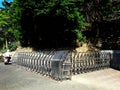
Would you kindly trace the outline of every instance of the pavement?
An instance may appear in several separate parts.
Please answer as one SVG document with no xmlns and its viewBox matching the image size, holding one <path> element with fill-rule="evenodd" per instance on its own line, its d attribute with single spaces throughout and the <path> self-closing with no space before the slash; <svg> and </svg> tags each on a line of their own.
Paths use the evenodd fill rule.
<svg viewBox="0 0 120 90">
<path fill-rule="evenodd" d="M 0 90 L 120 90 L 120 71 L 115 70 L 110 68 L 102 70 L 86 73 L 72 76 L 72 78 L 71 80 L 59 81 L 53 80 L 52 78 L 45 76 L 40 75 L 40 74 L 35 72 L 29 71 L 25 68 L 24 67 L 13 64 L 9 65 L 5 65 L 2 63 L 0 63 Z"/>
<path fill-rule="evenodd" d="M 101 70 L 88 73 L 77 75 L 72 77 L 72 80 L 81 84 L 85 85 L 89 87 L 90 86 L 95 88 L 92 90 L 120 90 L 120 71 L 110 68 L 102 70 Z"/>
</svg>

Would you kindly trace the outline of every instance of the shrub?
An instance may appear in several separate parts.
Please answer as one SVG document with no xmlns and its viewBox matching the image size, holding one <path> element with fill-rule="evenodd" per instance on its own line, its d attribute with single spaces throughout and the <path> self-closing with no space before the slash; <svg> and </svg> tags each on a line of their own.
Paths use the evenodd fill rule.
<svg viewBox="0 0 120 90">
<path fill-rule="evenodd" d="M 17 49 L 17 44 L 15 42 L 11 42 L 13 43 L 8 44 L 8 49 L 9 47 L 10 51 L 13 51 Z"/>
</svg>

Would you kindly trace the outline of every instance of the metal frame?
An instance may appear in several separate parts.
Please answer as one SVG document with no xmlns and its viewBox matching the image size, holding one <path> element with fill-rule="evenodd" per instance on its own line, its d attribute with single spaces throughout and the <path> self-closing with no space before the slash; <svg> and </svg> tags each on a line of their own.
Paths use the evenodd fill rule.
<svg viewBox="0 0 120 90">
<path fill-rule="evenodd" d="M 12 58 L 16 64 L 23 66 L 32 71 L 38 72 L 39 73 L 43 75 L 50 76 L 50 77 L 55 79 L 58 80 L 71 79 L 71 76 L 77 74 L 93 71 L 97 70 L 111 67 L 120 69 L 120 60 L 118 60 L 120 57 L 120 53 L 118 54 L 115 53 L 113 54 L 109 52 L 78 52 L 74 52 L 70 50 L 64 50 L 60 51 L 52 50 L 51 51 L 47 51 L 31 52 L 19 52 L 15 53 L 15 54 Z"/>
</svg>

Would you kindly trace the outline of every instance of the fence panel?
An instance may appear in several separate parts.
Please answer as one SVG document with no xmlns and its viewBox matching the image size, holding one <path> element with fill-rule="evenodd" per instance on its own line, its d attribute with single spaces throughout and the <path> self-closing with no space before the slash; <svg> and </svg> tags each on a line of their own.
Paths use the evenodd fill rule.
<svg viewBox="0 0 120 90">
<path fill-rule="evenodd" d="M 74 52 L 69 50 L 65 50 L 59 51 L 51 50 L 53 51 L 48 51 L 30 52 L 17 52 L 12 59 L 13 59 L 16 64 L 26 67 L 31 70 L 39 73 L 43 75 L 46 75 L 58 80 L 67 79 L 71 79 L 71 75 L 83 73 L 92 71 L 106 68 L 110 67 L 115 68 L 120 70 L 120 53 L 112 53 L 103 51 L 95 52 Z"/>
<path fill-rule="evenodd" d="M 62 72 L 66 71 L 62 68 L 65 67 L 66 67 L 64 63 L 64 61 L 68 61 L 64 59 L 66 59 L 69 52 L 69 50 L 57 51 L 51 50 L 53 51 L 47 51 L 31 52 L 17 52 L 12 59 L 14 60 L 16 64 L 23 66 L 32 71 L 34 71 L 40 73 L 40 74 L 49 76 L 55 79 L 60 80 L 65 79 L 64 77 L 68 75 L 67 73 L 66 75 Z M 70 72 L 70 69 L 67 71 Z"/>
<path fill-rule="evenodd" d="M 73 74 L 79 74 L 80 73 L 92 71 L 100 69 L 106 68 L 110 66 L 110 54 L 109 53 L 101 52 L 75 52 L 73 53 L 72 54 L 72 70 Z"/>
</svg>

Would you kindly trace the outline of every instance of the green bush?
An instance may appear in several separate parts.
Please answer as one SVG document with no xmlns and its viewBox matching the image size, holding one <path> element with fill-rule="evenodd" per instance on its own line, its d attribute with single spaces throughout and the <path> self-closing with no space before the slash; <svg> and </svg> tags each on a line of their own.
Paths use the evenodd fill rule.
<svg viewBox="0 0 120 90">
<path fill-rule="evenodd" d="M 3 46 L 4 47 L 0 48 L 0 52 L 3 53 L 5 53 L 7 51 L 6 46 L 7 45 L 3 45 Z"/>
<path fill-rule="evenodd" d="M 1 54 L 2 53 L 4 53 L 8 50 L 7 49 L 11 50 L 9 51 L 14 51 L 18 48 L 16 47 L 20 44 L 17 42 L 12 42 L 8 44 L 8 48 L 7 47 L 6 49 L 6 45 L 3 45 L 0 49 Z"/>
<path fill-rule="evenodd" d="M 76 34 L 77 38 L 77 43 L 81 44 L 79 45 L 82 46 L 85 42 L 86 44 L 87 40 L 86 36 L 84 36 L 82 32 L 79 30 L 75 29 L 73 32 Z"/>
<path fill-rule="evenodd" d="M 17 49 L 17 44 L 15 42 L 13 42 L 9 44 L 8 43 L 8 47 L 10 51 L 13 51 Z"/>
</svg>

